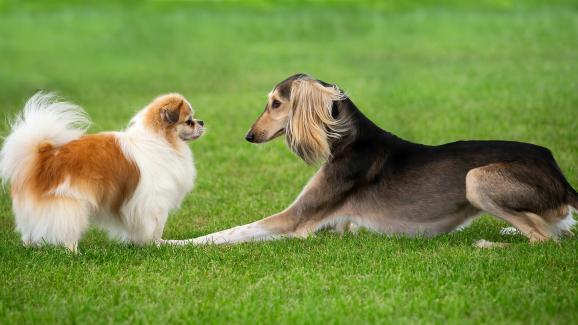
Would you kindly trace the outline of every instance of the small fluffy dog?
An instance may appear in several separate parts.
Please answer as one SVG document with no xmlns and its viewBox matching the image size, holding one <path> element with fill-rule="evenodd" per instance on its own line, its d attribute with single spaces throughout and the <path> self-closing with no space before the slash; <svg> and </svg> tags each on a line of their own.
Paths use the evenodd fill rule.
<svg viewBox="0 0 578 325">
<path fill-rule="evenodd" d="M 1 175 L 4 181 L 10 183 L 17 228 L 25 245 L 47 243 L 66 246 L 69 250 L 76 252 L 79 239 L 92 221 L 109 232 L 111 237 L 131 243 L 144 244 L 153 241 L 160 241 L 169 211 L 179 206 L 185 195 L 192 189 L 196 173 L 191 152 L 186 142 L 200 137 L 204 131 L 203 121 L 194 119 L 192 107 L 184 97 L 178 94 L 169 94 L 158 97 L 133 117 L 127 129 L 121 132 L 107 132 L 89 135 L 84 134 L 90 122 L 83 109 L 73 104 L 57 100 L 53 94 L 37 93 L 27 101 L 22 113 L 13 121 L 10 135 L 6 138 L 0 154 Z"/>
<path fill-rule="evenodd" d="M 290 149 L 307 163 L 323 162 L 320 168 L 292 204 L 283 211 L 258 221 L 190 240 L 170 241 L 175 244 L 235 243 L 258 240 L 271 240 L 286 237 L 306 237 L 322 228 L 346 225 L 350 223 L 381 233 L 432 236 L 461 229 L 482 212 L 488 212 L 514 226 L 533 243 L 572 234 L 571 229 L 575 223 L 571 210 L 578 208 L 578 194 L 567 181 L 550 151 L 542 147 L 525 143 L 505 141 L 462 141 L 435 146 L 419 144 L 404 140 L 380 128 L 367 118 L 338 87 L 300 73 L 281 82 L 270 92 L 266 108 L 247 133 L 246 139 L 253 143 L 264 143 L 284 134 Z M 492 247 L 493 243 L 481 242 L 479 246 Z"/>
</svg>

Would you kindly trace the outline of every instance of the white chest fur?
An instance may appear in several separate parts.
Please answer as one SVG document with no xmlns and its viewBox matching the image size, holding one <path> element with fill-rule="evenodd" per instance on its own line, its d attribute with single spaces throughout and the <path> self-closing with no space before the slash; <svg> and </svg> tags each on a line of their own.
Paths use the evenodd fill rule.
<svg viewBox="0 0 578 325">
<path fill-rule="evenodd" d="M 167 215 L 170 210 L 178 207 L 188 192 L 193 188 L 196 172 L 191 151 L 185 142 L 179 142 L 176 147 L 169 145 L 165 139 L 149 133 L 132 130 L 117 134 L 121 149 L 127 158 L 135 162 L 138 167 L 140 174 L 139 182 L 133 195 L 121 208 L 122 216 L 128 228 L 139 228 L 146 227 L 150 224 L 164 224 Z"/>
</svg>

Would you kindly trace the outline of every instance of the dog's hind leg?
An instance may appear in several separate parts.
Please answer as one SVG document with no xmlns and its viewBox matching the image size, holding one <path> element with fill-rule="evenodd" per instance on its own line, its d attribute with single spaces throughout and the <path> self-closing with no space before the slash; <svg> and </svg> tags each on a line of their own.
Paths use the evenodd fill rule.
<svg viewBox="0 0 578 325">
<path fill-rule="evenodd" d="M 33 202 L 16 200 L 14 203 L 14 210 L 16 217 L 16 223 L 17 229 L 21 234 L 25 246 L 34 246 L 46 243 L 56 245 L 62 245 L 74 253 L 77 253 L 77 246 L 81 236 L 88 227 L 88 218 L 89 210 L 86 205 L 76 199 L 64 198 L 60 198 L 42 202 Z"/>
<path fill-rule="evenodd" d="M 548 193 L 548 186 L 536 186 L 536 180 L 549 177 L 537 168 L 533 170 L 525 165 L 514 163 L 498 163 L 474 169 L 467 174 L 466 181 L 467 198 L 475 206 L 495 216 L 508 222 L 514 226 L 532 242 L 540 242 L 556 237 L 555 226 L 551 223 L 558 217 L 553 217 L 554 213 L 537 213 L 538 207 L 549 207 L 545 211 L 555 211 L 556 197 L 555 188 Z M 535 172 L 533 183 L 520 179 L 520 174 Z"/>
<path fill-rule="evenodd" d="M 126 213 L 124 219 L 127 230 L 127 238 L 129 242 L 138 245 L 145 245 L 151 243 L 162 244 L 166 242 L 161 239 L 168 216 L 168 212 L 164 209 L 147 207 L 149 208 L 136 210 L 141 214 L 133 213 Z"/>
</svg>

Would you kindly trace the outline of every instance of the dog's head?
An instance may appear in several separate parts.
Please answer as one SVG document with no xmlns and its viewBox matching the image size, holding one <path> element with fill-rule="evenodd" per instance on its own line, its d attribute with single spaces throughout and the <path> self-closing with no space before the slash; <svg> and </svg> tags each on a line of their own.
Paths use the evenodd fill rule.
<svg viewBox="0 0 578 325">
<path fill-rule="evenodd" d="M 329 140 L 339 138 L 346 131 L 345 118 L 337 113 L 336 103 L 346 98 L 345 94 L 335 86 L 313 78 L 305 74 L 296 74 L 279 83 L 268 95 L 268 101 L 264 111 L 255 122 L 246 136 L 246 140 L 255 143 L 262 143 L 267 142 L 281 135 L 286 134 L 287 143 L 291 149 L 307 163 L 313 163 L 327 158 L 331 155 Z"/>
<path fill-rule="evenodd" d="M 194 140 L 200 137 L 205 131 L 204 122 L 194 118 L 194 112 L 190 104 L 182 95 L 173 93 L 160 96 L 155 99 L 131 121 L 131 125 L 141 125 L 148 129 L 151 129 L 165 136 L 171 142 L 180 139 L 184 141 Z"/>
</svg>

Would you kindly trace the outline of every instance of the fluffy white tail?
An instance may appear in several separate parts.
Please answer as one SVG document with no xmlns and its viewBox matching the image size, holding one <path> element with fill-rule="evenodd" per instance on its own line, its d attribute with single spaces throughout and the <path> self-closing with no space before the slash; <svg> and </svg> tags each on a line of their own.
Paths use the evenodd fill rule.
<svg viewBox="0 0 578 325">
<path fill-rule="evenodd" d="M 38 92 L 27 101 L 22 112 L 10 123 L 11 132 L 4 142 L 0 155 L 0 174 L 4 182 L 25 181 L 25 172 L 32 163 L 41 145 L 50 145 L 54 147 L 58 147 L 82 136 L 90 124 L 90 120 L 83 109 L 77 105 L 59 100 L 53 93 Z"/>
</svg>

